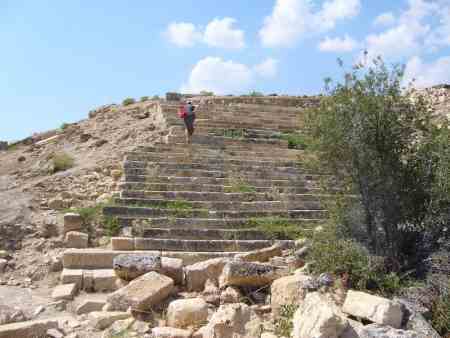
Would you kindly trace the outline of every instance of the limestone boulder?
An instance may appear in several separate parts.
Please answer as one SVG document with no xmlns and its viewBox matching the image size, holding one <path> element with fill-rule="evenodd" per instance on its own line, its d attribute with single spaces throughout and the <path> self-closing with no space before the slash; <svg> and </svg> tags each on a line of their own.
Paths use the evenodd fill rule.
<svg viewBox="0 0 450 338">
<path fill-rule="evenodd" d="M 152 254 L 148 254 L 144 255 L 140 254 L 120 254 L 114 258 L 113 263 L 113 268 L 115 272 L 118 277 L 125 280 L 130 281 L 139 277 L 149 272 L 153 271 L 160 272 L 162 267 L 162 260 L 160 255 Z"/>
<path fill-rule="evenodd" d="M 108 296 L 107 302 L 110 306 L 111 310 L 125 311 L 130 307 L 137 310 L 146 310 L 152 306 L 162 301 L 168 297 L 174 288 L 174 281 L 170 278 L 153 271 L 152 271 L 134 280 L 125 286 Z"/>
<path fill-rule="evenodd" d="M 47 330 L 58 328 L 58 321 L 53 319 L 49 319 L 45 320 L 28 321 L 24 322 L 2 325 L 0 325 L 0 338 L 13 338 L 18 337 L 23 338 L 27 338 L 46 337 Z"/>
<path fill-rule="evenodd" d="M 226 263 L 231 260 L 224 258 L 216 258 L 212 259 L 186 266 L 184 270 L 185 270 L 185 278 L 187 289 L 190 291 L 203 291 L 205 284 L 208 279 L 218 280 Z"/>
<path fill-rule="evenodd" d="M 83 219 L 80 214 L 74 213 L 68 213 L 64 214 L 64 234 L 71 231 L 78 231 L 82 229 L 84 223 Z"/>
<path fill-rule="evenodd" d="M 178 285 L 183 285 L 184 283 L 183 259 L 176 258 L 162 257 L 161 260 L 161 273 L 173 279 L 175 284 Z"/>
<path fill-rule="evenodd" d="M 268 262 L 272 257 L 281 256 L 282 256 L 282 247 L 280 244 L 276 244 L 270 247 L 257 250 L 238 254 L 235 257 L 236 259 L 245 261 L 250 262 Z"/>
<path fill-rule="evenodd" d="M 280 278 L 274 281 L 271 286 L 271 304 L 274 315 L 278 315 L 281 308 L 285 305 L 300 305 L 308 293 L 309 292 L 314 291 L 314 278 L 303 274 L 297 274 Z"/>
<path fill-rule="evenodd" d="M 78 290 L 77 284 L 73 283 L 69 284 L 65 284 L 59 285 L 55 287 L 52 293 L 52 298 L 55 300 L 73 300 L 73 299 L 76 294 Z"/>
<path fill-rule="evenodd" d="M 228 287 L 220 293 L 220 304 L 224 304 L 239 303 L 242 299 L 243 297 L 240 291 L 240 290 L 235 287 L 230 286 Z"/>
<path fill-rule="evenodd" d="M 336 305 L 324 295 L 317 292 L 313 292 L 308 294 L 295 313 L 293 319 L 293 330 L 292 334 L 293 338 L 338 338 L 348 326 L 348 321 L 345 319 L 337 305 Z"/>
<path fill-rule="evenodd" d="M 378 324 L 390 326 L 394 328 L 400 328 L 402 323 L 403 313 L 401 304 L 382 297 L 372 295 L 362 292 L 350 290 L 347 294 L 343 307 L 344 312 L 353 316 L 363 318 Z"/>
<path fill-rule="evenodd" d="M 262 324 L 258 317 L 254 316 L 251 311 L 248 305 L 241 303 L 237 303 L 235 304 L 228 304 L 220 306 L 217 312 L 213 314 L 207 325 L 201 328 L 201 329 L 194 333 L 193 338 L 260 338 L 261 332 L 261 326 Z"/>
<path fill-rule="evenodd" d="M 152 335 L 152 338 L 190 338 L 192 335 L 191 331 L 176 328 L 170 327 L 156 327 L 151 330 Z"/>
<path fill-rule="evenodd" d="M 202 298 L 208 303 L 219 306 L 220 301 L 220 290 L 217 285 L 217 282 L 213 280 L 209 279 L 205 282 L 205 287 L 202 293 Z"/>
<path fill-rule="evenodd" d="M 219 279 L 219 285 L 222 289 L 228 286 L 243 286 L 256 287 L 268 285 L 278 278 L 279 278 L 278 269 L 272 266 L 267 265 L 234 260 L 227 263 L 224 267 L 221 275 Z"/>
<path fill-rule="evenodd" d="M 170 327 L 181 328 L 186 328 L 192 326 L 196 326 L 206 321 L 208 316 L 208 306 L 206 302 L 201 298 L 194 298 L 190 299 L 181 299 L 173 301 L 169 304 L 167 311 L 167 322 Z"/>
<path fill-rule="evenodd" d="M 77 306 L 76 310 L 76 314 L 78 315 L 90 313 L 90 312 L 101 311 L 104 306 L 106 302 L 102 300 L 92 299 L 85 299 Z"/>
<path fill-rule="evenodd" d="M 416 305 L 404 299 L 397 298 L 393 300 L 401 304 L 404 310 L 404 314 L 403 323 L 405 323 L 403 328 L 408 330 L 415 331 L 420 337 L 435 338 L 440 338 L 440 335 L 438 333 L 425 318 L 421 311 L 423 309 L 418 309 Z"/>
<path fill-rule="evenodd" d="M 111 326 L 114 322 L 127 319 L 131 317 L 131 314 L 127 312 L 115 312 L 111 311 L 109 312 L 98 311 L 89 313 L 88 317 L 90 326 L 97 330 L 103 330 Z"/>
<path fill-rule="evenodd" d="M 86 248 L 88 247 L 89 235 L 82 232 L 76 231 L 70 231 L 66 233 L 65 239 L 65 243 L 67 248 L 77 248 L 79 249 Z"/>
</svg>

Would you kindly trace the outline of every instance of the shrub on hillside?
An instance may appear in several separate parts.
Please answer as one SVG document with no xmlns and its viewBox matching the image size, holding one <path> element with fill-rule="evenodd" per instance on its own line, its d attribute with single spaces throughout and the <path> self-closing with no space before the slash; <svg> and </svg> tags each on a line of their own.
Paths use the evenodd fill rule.
<svg viewBox="0 0 450 338">
<path fill-rule="evenodd" d="M 205 96 L 214 96 L 214 92 L 210 91 L 204 91 L 204 90 L 200 92 L 200 95 Z"/>
<path fill-rule="evenodd" d="M 149 96 L 142 96 L 140 99 L 141 102 L 144 102 L 149 100 Z"/>
<path fill-rule="evenodd" d="M 158 95 L 154 95 L 152 98 L 152 100 L 160 100 L 160 97 Z"/>
<path fill-rule="evenodd" d="M 249 96 L 254 97 L 259 97 L 264 96 L 264 94 L 260 92 L 256 91 L 251 91 L 249 94 Z"/>
<path fill-rule="evenodd" d="M 417 95 L 413 96 L 401 86 L 403 79 L 403 66 L 387 67 L 381 59 L 377 57 L 370 66 L 358 65 L 345 75 L 344 83 L 334 83 L 330 80 L 326 81 L 327 96 L 323 97 L 319 107 L 310 112 L 307 124 L 310 133 L 314 137 L 320 160 L 325 169 L 333 173 L 343 185 L 343 189 L 346 193 L 360 196 L 360 200 L 343 206 L 344 210 L 335 221 L 340 225 L 349 221 L 347 208 L 359 204 L 361 211 L 356 221 L 362 225 L 363 234 L 372 253 L 396 260 L 403 269 L 417 268 L 426 253 L 425 248 L 431 238 L 431 246 L 440 246 L 434 234 L 442 234 L 449 221 L 450 191 L 448 183 L 450 179 L 450 147 L 446 128 L 439 128 L 433 123 L 430 108 L 424 98 Z M 347 229 L 355 228 L 350 224 Z"/>
<path fill-rule="evenodd" d="M 57 153 L 52 156 L 52 164 L 53 170 L 52 168 L 53 173 L 54 173 L 67 170 L 73 167 L 75 162 L 73 157 L 68 154 L 64 152 L 59 152 L 61 153 Z"/>
<path fill-rule="evenodd" d="M 135 103 L 137 101 L 133 98 L 127 98 L 123 100 L 122 105 L 125 106 L 130 105 Z"/>
</svg>

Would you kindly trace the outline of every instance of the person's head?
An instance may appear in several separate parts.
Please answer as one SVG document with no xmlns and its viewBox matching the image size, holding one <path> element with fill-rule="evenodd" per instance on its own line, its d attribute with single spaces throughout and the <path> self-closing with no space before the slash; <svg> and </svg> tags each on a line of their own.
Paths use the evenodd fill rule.
<svg viewBox="0 0 450 338">
<path fill-rule="evenodd" d="M 192 105 L 192 102 L 190 101 L 188 101 L 187 104 Z"/>
</svg>

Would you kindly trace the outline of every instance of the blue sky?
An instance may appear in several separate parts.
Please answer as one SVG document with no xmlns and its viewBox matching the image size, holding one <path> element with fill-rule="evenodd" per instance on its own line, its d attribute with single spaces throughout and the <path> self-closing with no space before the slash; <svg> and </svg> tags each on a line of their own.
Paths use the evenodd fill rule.
<svg viewBox="0 0 450 338">
<path fill-rule="evenodd" d="M 64 1 L 0 0 L 0 103 L 0 140 L 16 140 L 36 132 L 58 127 L 64 122 L 74 122 L 86 117 L 89 110 L 103 104 L 120 102 L 126 97 L 161 95 L 168 91 L 187 91 L 212 90 L 217 93 L 246 93 L 252 90 L 296 95 L 313 94 L 321 91 L 324 77 L 340 77 L 335 58 L 340 57 L 349 65 L 356 61 L 364 48 L 372 55 L 382 54 L 389 62 L 407 63 L 407 78 L 417 78 L 417 86 L 425 86 L 450 81 L 450 0 L 323 0 L 264 0 L 238 1 L 170 0 L 160 1 L 138 0 L 126 2 L 117 0 L 70 0 Z"/>
</svg>

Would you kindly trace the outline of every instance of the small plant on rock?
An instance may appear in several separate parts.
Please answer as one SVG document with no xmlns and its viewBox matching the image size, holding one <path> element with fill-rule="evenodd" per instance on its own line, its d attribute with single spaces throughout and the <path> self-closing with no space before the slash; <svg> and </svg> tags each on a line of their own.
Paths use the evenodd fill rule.
<svg viewBox="0 0 450 338">
<path fill-rule="evenodd" d="M 124 99 L 122 103 L 124 105 L 122 106 L 127 106 L 135 103 L 137 101 L 133 98 L 127 98 L 125 99 Z"/>
<path fill-rule="evenodd" d="M 149 100 L 149 96 L 142 96 L 140 100 L 142 102 L 148 101 Z"/>
<path fill-rule="evenodd" d="M 53 173 L 54 173 L 67 170 L 73 167 L 75 162 L 74 158 L 68 154 L 64 152 L 60 152 L 53 155 L 52 159 L 53 169 L 52 168 Z"/>
<path fill-rule="evenodd" d="M 297 305 L 283 305 L 280 310 L 280 314 L 279 318 L 276 319 L 275 324 L 275 333 L 277 336 L 290 337 L 293 329 L 293 317 L 298 307 Z"/>
</svg>

